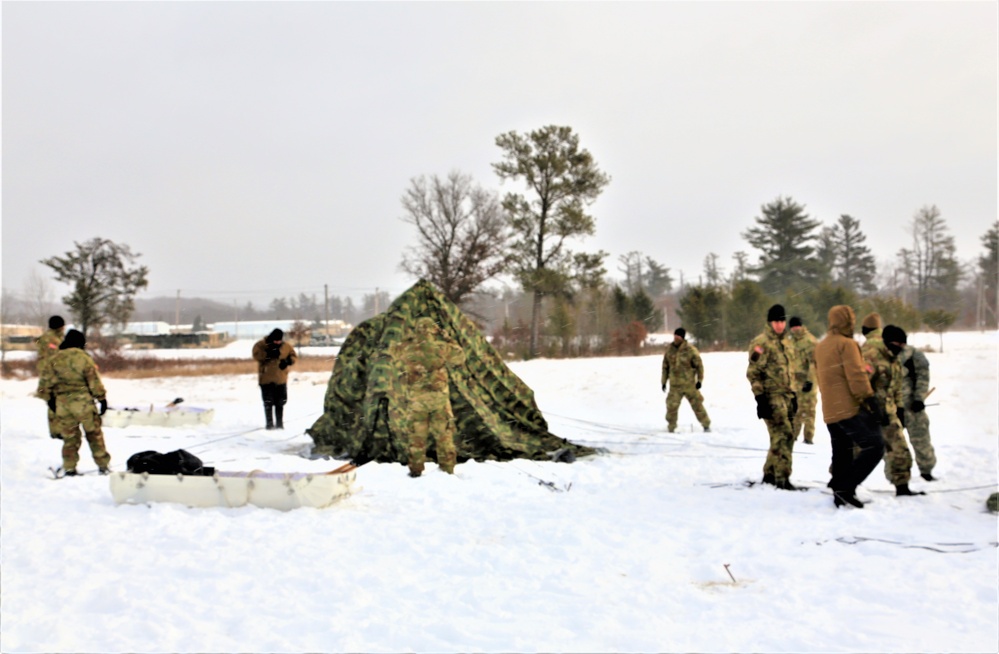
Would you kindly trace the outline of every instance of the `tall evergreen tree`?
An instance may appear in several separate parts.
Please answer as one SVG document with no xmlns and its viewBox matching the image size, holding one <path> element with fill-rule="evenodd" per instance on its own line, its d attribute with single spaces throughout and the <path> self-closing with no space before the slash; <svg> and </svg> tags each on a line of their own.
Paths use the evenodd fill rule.
<svg viewBox="0 0 999 654">
<path fill-rule="evenodd" d="M 877 270 L 874 256 L 866 245 L 866 235 L 861 231 L 859 220 L 843 213 L 836 225 L 830 230 L 834 246 L 834 257 L 833 264 L 834 280 L 854 292 L 869 293 L 876 291 L 874 280 Z"/>
<path fill-rule="evenodd" d="M 568 282 L 567 269 L 572 259 L 567 240 L 595 233 L 595 219 L 586 212 L 586 207 L 594 202 L 611 179 L 598 168 L 592 154 L 579 146 L 579 138 L 570 127 L 550 125 L 524 135 L 511 131 L 496 138 L 496 145 L 502 150 L 503 159 L 492 166 L 500 179 L 522 180 L 528 188 L 528 195 L 508 193 L 501 204 L 507 212 L 514 235 L 513 256 L 513 269 L 522 287 L 533 295 L 530 344 L 530 356 L 536 356 L 543 299 L 546 295 L 562 291 Z"/>
<path fill-rule="evenodd" d="M 723 339 L 723 323 L 722 318 L 725 296 L 721 289 L 702 286 L 688 287 L 687 291 L 680 300 L 677 312 L 680 317 L 687 332 L 695 337 L 701 346 L 706 346 Z"/>
<path fill-rule="evenodd" d="M 953 236 L 948 233 L 948 229 L 939 209 L 935 205 L 922 207 L 913 217 L 910 229 L 912 236 L 912 247 L 900 249 L 898 256 L 909 286 L 916 292 L 915 305 L 921 312 L 931 308 L 956 309 L 958 302 L 957 286 L 961 278 L 961 269 L 957 260 Z"/>
<path fill-rule="evenodd" d="M 756 225 L 742 234 L 749 244 L 761 251 L 758 265 L 749 269 L 756 274 L 766 293 L 777 296 L 790 288 L 812 285 L 818 281 L 821 271 L 812 243 L 816 238 L 816 230 L 821 223 L 805 213 L 805 207 L 796 203 L 789 197 L 779 197 L 772 202 L 761 207 L 762 215 L 755 218 Z"/>
<path fill-rule="evenodd" d="M 981 282 L 981 299 L 982 313 L 980 317 L 980 323 L 996 328 L 997 324 L 997 308 L 999 308 L 999 221 L 996 221 L 980 239 L 986 251 L 978 260 L 979 273 Z"/>
</svg>

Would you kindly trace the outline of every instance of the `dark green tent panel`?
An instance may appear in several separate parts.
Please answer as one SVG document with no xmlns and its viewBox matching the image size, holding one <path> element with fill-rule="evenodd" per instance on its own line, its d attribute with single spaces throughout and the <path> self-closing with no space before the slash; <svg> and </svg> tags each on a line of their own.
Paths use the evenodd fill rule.
<svg viewBox="0 0 999 654">
<path fill-rule="evenodd" d="M 470 320 L 427 281 L 422 280 L 398 297 L 386 311 L 360 324 L 347 337 L 336 360 L 324 401 L 324 413 L 307 432 L 314 441 L 313 454 L 348 457 L 358 465 L 370 461 L 407 463 L 407 436 L 399 426 L 399 416 L 405 395 L 399 369 L 388 353 L 388 346 L 402 338 L 419 317 L 431 317 L 465 352 L 466 362 L 462 369 L 450 372 L 450 398 L 456 422 L 455 442 L 459 460 L 508 460 L 516 458 L 548 460 L 558 451 L 561 461 L 595 452 L 591 449 L 568 442 L 549 432 L 546 422 L 535 402 L 533 392 L 506 364 Z M 437 456 L 431 445 L 430 458 Z"/>
</svg>

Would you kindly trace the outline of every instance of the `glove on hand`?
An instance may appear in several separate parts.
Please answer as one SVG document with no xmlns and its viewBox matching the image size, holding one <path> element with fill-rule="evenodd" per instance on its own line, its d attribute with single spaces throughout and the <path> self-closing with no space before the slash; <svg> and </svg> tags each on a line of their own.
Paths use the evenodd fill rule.
<svg viewBox="0 0 999 654">
<path fill-rule="evenodd" d="M 288 357 L 284 359 L 282 359 L 279 363 L 279 368 L 280 370 L 284 370 L 292 364 L 291 359 L 292 358 Z"/>
<path fill-rule="evenodd" d="M 56 400 L 54 395 L 50 395 L 48 400 L 47 401 L 48 406 L 51 411 L 54 412 L 56 411 Z"/>
<path fill-rule="evenodd" d="M 918 413 L 925 409 L 925 403 L 920 400 L 914 400 L 911 404 L 911 408 L 913 412 Z"/>
<path fill-rule="evenodd" d="M 811 381 L 807 381 L 803 384 L 802 389 L 803 394 L 804 393 L 810 393 L 813 387 L 813 383 Z"/>
<path fill-rule="evenodd" d="M 662 392 L 666 392 L 667 385 L 666 384 L 662 384 Z"/>
<path fill-rule="evenodd" d="M 106 412 L 108 407 L 107 400 L 102 398 L 99 402 L 100 407 L 99 411 L 99 415 L 103 416 Z"/>
<path fill-rule="evenodd" d="M 268 344 L 266 348 L 266 359 L 271 360 L 279 358 L 281 346 L 276 344 Z"/>
<path fill-rule="evenodd" d="M 875 398 L 872 396 L 867 398 L 862 402 L 865 408 L 880 426 L 888 426 L 890 423 L 890 419 L 883 405 Z"/>
<path fill-rule="evenodd" d="M 695 389 L 699 390 L 701 387 L 701 382 L 699 381 L 695 383 Z"/>
<path fill-rule="evenodd" d="M 768 420 L 773 418 L 773 410 L 765 395 L 761 394 L 762 395 L 756 395 L 755 398 L 757 405 L 757 417 L 760 419 Z"/>
</svg>

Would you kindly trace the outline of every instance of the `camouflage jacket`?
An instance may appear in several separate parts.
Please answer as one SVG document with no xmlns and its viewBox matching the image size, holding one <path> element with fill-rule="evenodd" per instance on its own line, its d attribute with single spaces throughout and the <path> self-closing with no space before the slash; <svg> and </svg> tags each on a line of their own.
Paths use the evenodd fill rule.
<svg viewBox="0 0 999 654">
<path fill-rule="evenodd" d="M 861 352 L 867 365 L 870 377 L 871 386 L 875 397 L 882 402 L 890 418 L 895 419 L 896 408 L 904 406 L 902 394 L 903 369 L 897 358 L 891 354 L 881 338 L 880 329 L 868 333 L 865 342 L 861 347 Z"/>
<path fill-rule="evenodd" d="M 436 338 L 409 337 L 404 340 L 395 342 L 389 346 L 389 352 L 403 371 L 403 380 L 411 394 L 436 393 L 448 390 L 448 366 L 461 366 L 465 360 L 465 354 L 456 343 Z"/>
<path fill-rule="evenodd" d="M 924 401 L 929 391 L 930 381 L 929 363 L 925 353 L 907 344 L 898 356 L 898 360 L 903 369 L 902 398 L 907 409 L 914 400 Z"/>
<path fill-rule="evenodd" d="M 795 388 L 800 389 L 807 382 L 811 382 L 815 386 L 817 380 L 816 375 L 815 350 L 817 339 L 809 332 L 807 328 L 802 326 L 798 333 L 791 331 L 788 335 L 790 341 L 785 340 L 790 347 L 796 359 Z"/>
<path fill-rule="evenodd" d="M 47 398 L 53 395 L 73 395 L 86 394 L 97 400 L 105 399 L 106 393 L 96 365 L 90 355 L 78 348 L 69 348 L 58 352 L 45 362 L 40 373 L 37 393 L 39 397 Z"/>
<path fill-rule="evenodd" d="M 50 329 L 46 331 L 36 340 L 37 354 L 37 359 L 39 367 L 39 373 L 41 364 L 50 358 L 56 353 L 64 337 L 64 327 L 57 329 Z"/>
<path fill-rule="evenodd" d="M 788 340 L 784 336 L 775 332 L 769 323 L 763 332 L 753 339 L 749 346 L 749 360 L 746 376 L 751 385 L 754 396 L 763 394 L 789 396 L 794 394 L 794 382 L 796 370 L 796 360 Z"/>
<path fill-rule="evenodd" d="M 673 342 L 666 347 L 662 363 L 661 385 L 665 385 L 667 381 L 674 386 L 693 386 L 704 379 L 704 370 L 701 358 L 696 347 L 683 340 L 678 347 Z"/>
</svg>

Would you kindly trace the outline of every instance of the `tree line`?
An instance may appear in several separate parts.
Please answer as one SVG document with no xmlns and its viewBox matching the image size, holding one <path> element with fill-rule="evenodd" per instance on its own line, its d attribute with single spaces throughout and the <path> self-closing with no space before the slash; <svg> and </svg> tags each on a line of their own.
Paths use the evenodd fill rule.
<svg viewBox="0 0 999 654">
<path fill-rule="evenodd" d="M 415 277 L 426 278 L 488 330 L 501 348 L 526 357 L 638 352 L 647 335 L 681 320 L 688 333 L 704 347 L 743 347 L 758 330 L 767 306 L 779 301 L 814 328 L 824 329 L 825 313 L 834 303 L 879 311 L 886 319 L 912 331 L 925 325 L 941 331 L 954 323 L 979 328 L 996 328 L 999 220 L 981 237 L 984 251 L 972 266 L 960 263 L 947 224 L 937 206 L 920 207 L 908 225 L 911 241 L 898 250 L 893 269 L 879 271 L 858 218 L 844 214 L 830 227 L 809 216 L 804 205 L 782 195 L 764 205 L 742 236 L 755 253 L 735 252 L 731 274 L 725 274 L 716 253 L 708 253 L 697 284 L 676 283 L 669 267 L 637 250 L 618 257 L 617 278 L 606 270 L 608 253 L 579 251 L 576 243 L 595 233 L 596 219 L 588 210 L 611 181 L 570 127 L 551 125 L 526 133 L 508 132 L 494 139 L 501 155 L 492 167 L 500 182 L 518 186 L 501 196 L 460 171 L 413 177 L 401 196 L 402 220 L 415 228 L 414 243 L 403 252 L 399 267 Z M 135 263 L 137 256 L 126 246 L 96 237 L 63 254 L 40 261 L 72 289 L 62 300 L 83 330 L 126 322 L 135 312 L 135 293 L 148 286 L 148 268 Z M 267 308 L 235 307 L 205 301 L 193 321 L 292 319 L 319 323 L 328 317 L 354 324 L 385 309 L 392 299 L 384 292 L 366 295 L 358 307 L 350 297 L 318 300 L 314 294 L 274 299 Z"/>
</svg>

